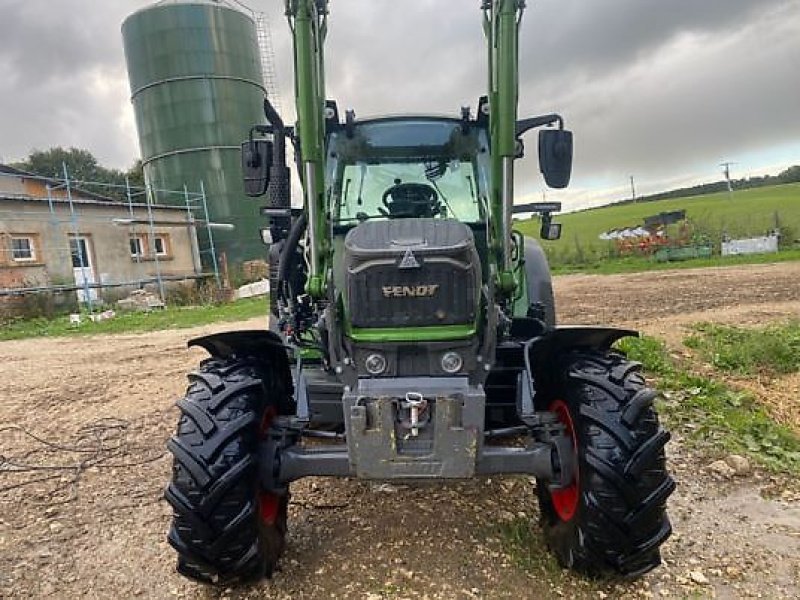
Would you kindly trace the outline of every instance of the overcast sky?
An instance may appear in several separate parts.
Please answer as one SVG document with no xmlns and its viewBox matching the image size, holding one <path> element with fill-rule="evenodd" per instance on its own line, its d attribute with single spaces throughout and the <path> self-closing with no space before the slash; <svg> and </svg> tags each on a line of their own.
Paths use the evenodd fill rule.
<svg viewBox="0 0 800 600">
<path fill-rule="evenodd" d="M 720 161 L 735 160 L 734 177 L 771 172 L 800 162 L 800 0 L 529 0 L 522 29 L 520 117 L 556 111 L 564 115 L 577 140 L 573 184 L 569 191 L 549 194 L 548 199 L 562 199 L 569 209 L 628 195 L 630 175 L 634 175 L 641 194 L 720 177 Z M 0 0 L 0 162 L 22 159 L 33 149 L 58 145 L 88 148 L 107 166 L 126 168 L 139 155 L 120 34 L 120 24 L 129 13 L 152 2 L 143 0 Z M 478 0 L 332 0 L 328 52 L 328 95 L 362 116 L 406 112 L 458 113 L 459 106 L 476 104 L 485 87 L 485 54 Z M 250 5 L 270 16 L 283 109 L 292 107 L 291 49 L 281 0 L 250 0 Z M 519 197 L 538 197 L 543 188 L 535 158 L 535 137 L 529 134 L 529 156 L 519 164 Z"/>
</svg>

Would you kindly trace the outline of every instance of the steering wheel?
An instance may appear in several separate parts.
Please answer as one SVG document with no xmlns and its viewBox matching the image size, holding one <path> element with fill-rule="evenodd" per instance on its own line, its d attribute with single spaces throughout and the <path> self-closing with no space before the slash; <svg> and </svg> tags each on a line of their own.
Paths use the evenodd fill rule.
<svg viewBox="0 0 800 600">
<path fill-rule="evenodd" d="M 397 179 L 394 185 L 387 189 L 382 196 L 382 203 L 387 210 L 379 210 L 385 216 L 419 218 L 431 218 L 441 213 L 441 206 L 438 193 L 432 186 L 421 183 L 402 183 Z"/>
</svg>

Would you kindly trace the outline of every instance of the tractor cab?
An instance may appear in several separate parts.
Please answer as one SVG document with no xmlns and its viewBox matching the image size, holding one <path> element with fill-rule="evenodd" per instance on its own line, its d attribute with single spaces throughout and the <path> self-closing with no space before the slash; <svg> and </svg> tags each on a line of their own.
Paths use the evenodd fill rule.
<svg viewBox="0 0 800 600">
<path fill-rule="evenodd" d="M 326 176 L 327 192 L 334 225 L 341 231 L 368 220 L 415 218 L 455 219 L 464 223 L 477 224 L 486 223 L 489 174 L 488 141 L 486 131 L 455 119 L 428 117 L 393 117 L 360 122 L 331 133 L 328 138 L 328 167 Z"/>
</svg>

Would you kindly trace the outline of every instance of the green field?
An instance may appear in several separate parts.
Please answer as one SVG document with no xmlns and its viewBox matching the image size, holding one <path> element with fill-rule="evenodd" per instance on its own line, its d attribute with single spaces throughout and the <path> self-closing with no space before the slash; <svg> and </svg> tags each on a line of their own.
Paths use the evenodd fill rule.
<svg viewBox="0 0 800 600">
<path fill-rule="evenodd" d="M 561 215 L 556 219 L 564 225 L 562 240 L 543 243 L 552 265 L 557 268 L 569 265 L 589 265 L 613 257 L 613 242 L 600 240 L 599 235 L 614 228 L 635 227 L 643 224 L 644 218 L 664 212 L 685 210 L 696 234 L 712 241 L 717 251 L 723 232 L 735 238 L 762 235 L 779 225 L 783 234 L 782 246 L 790 247 L 800 239 L 800 184 L 787 184 L 734 192 L 732 199 L 725 193 L 611 206 Z M 538 237 L 538 220 L 518 222 L 516 226 L 524 234 Z"/>
<path fill-rule="evenodd" d="M 50 318 L 17 319 L 0 324 L 0 341 L 22 339 L 36 337 L 55 337 L 129 333 L 142 333 L 170 329 L 179 329 L 217 323 L 239 321 L 263 316 L 265 327 L 269 301 L 264 297 L 239 300 L 231 303 L 184 307 L 169 307 L 163 310 L 148 312 L 121 312 L 112 319 L 95 323 L 85 315 L 80 325 L 71 325 L 68 314 Z"/>
</svg>

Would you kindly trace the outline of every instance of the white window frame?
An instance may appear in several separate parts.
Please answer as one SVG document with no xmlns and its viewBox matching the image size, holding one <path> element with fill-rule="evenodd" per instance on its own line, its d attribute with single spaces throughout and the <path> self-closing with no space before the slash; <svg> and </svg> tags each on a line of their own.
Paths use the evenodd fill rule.
<svg viewBox="0 0 800 600">
<path fill-rule="evenodd" d="M 140 259 L 145 257 L 145 242 L 142 236 L 138 235 L 134 235 L 129 237 L 129 247 L 131 258 L 136 259 Z M 137 250 L 134 252 L 130 246 L 135 243 Z"/>
<path fill-rule="evenodd" d="M 10 249 L 12 262 L 19 263 L 32 263 L 37 261 L 37 254 L 36 241 L 34 237 L 29 235 L 20 235 L 10 234 Z M 28 244 L 28 251 L 30 255 L 29 257 L 19 257 L 15 256 L 16 249 L 14 247 L 14 242 L 17 240 L 25 240 Z"/>
<path fill-rule="evenodd" d="M 153 254 L 160 258 L 169 257 L 169 240 L 167 235 L 161 234 L 153 236 Z M 160 252 L 158 249 L 158 243 L 160 240 L 162 248 Z"/>
</svg>

